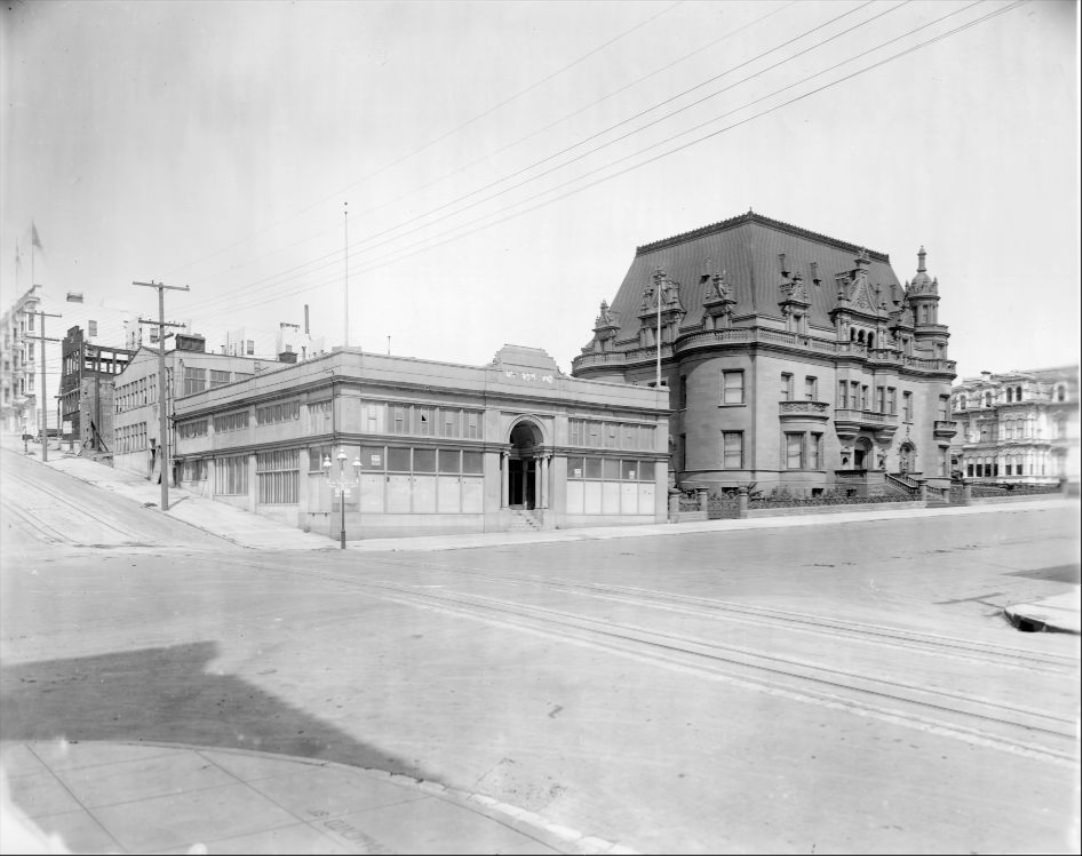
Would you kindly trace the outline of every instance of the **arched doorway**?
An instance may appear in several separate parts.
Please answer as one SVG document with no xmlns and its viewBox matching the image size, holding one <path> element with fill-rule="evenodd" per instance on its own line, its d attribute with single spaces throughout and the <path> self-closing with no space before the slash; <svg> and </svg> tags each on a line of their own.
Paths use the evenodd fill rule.
<svg viewBox="0 0 1082 856">
<path fill-rule="evenodd" d="M 854 446 L 854 469 L 863 470 L 868 468 L 872 460 L 872 443 L 867 437 L 861 437 L 856 442 Z"/>
<path fill-rule="evenodd" d="M 539 470 L 541 449 L 543 436 L 539 426 L 528 420 L 522 420 L 514 425 L 509 436 L 511 446 L 507 460 L 508 468 L 508 504 L 510 508 L 531 510 L 538 507 Z"/>
<path fill-rule="evenodd" d="M 905 441 L 899 449 L 899 472 L 905 474 L 915 470 L 915 448 L 911 442 Z"/>
</svg>

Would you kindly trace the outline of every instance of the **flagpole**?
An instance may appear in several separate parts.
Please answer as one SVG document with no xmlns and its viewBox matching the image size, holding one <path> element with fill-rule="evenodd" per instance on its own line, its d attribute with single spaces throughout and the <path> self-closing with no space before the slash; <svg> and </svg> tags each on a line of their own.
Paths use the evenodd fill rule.
<svg viewBox="0 0 1082 856">
<path fill-rule="evenodd" d="M 344 311 L 343 315 L 344 331 L 344 347 L 349 348 L 349 271 L 348 256 L 349 252 L 348 231 L 348 200 L 344 204 L 344 289 L 343 293 L 344 297 Z"/>
</svg>

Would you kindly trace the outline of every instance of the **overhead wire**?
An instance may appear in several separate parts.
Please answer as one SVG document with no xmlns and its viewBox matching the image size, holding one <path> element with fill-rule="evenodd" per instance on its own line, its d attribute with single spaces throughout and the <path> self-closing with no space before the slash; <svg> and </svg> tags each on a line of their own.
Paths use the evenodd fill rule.
<svg viewBox="0 0 1082 856">
<path fill-rule="evenodd" d="M 411 189 L 390 200 L 366 207 L 366 211 L 370 214 L 402 201 L 418 193 L 436 186 L 453 177 L 462 173 L 543 133 L 660 74 L 797 4 L 798 0 L 790 0 L 782 5 L 672 61 L 627 83 L 591 102 L 498 148 L 441 175 L 426 184 Z M 336 227 L 328 227 L 306 241 L 338 231 Z M 314 262 L 331 257 L 333 253 L 310 260 Z M 274 277 L 270 275 L 261 282 Z M 287 246 L 296 246 L 300 241 Z M 310 206 L 304 210 L 312 210 Z"/>
<path fill-rule="evenodd" d="M 391 162 L 321 198 L 301 210 L 301 215 L 369 180 L 425 151 L 555 78 L 666 14 L 682 4 L 685 0 L 676 0 L 668 6 L 546 76 L 424 144 Z M 297 216 L 293 214 L 248 235 L 244 238 L 197 260 L 172 269 L 167 275 L 171 275 L 217 256 L 246 242 L 255 235 L 260 234 Z"/>
<path fill-rule="evenodd" d="M 380 233 L 363 238 L 350 253 L 350 258 L 358 257 L 374 248 L 396 240 L 437 223 L 499 196 L 503 193 L 525 185 L 632 135 L 634 131 L 577 157 L 504 191 L 494 194 L 480 202 L 469 205 L 423 226 L 412 229 L 385 241 L 376 241 L 376 238 L 398 230 L 420 219 L 496 185 L 522 174 L 607 132 L 622 126 L 712 82 L 716 81 L 736 70 L 773 53 L 870 5 L 875 0 L 868 0 L 860 5 L 813 27 L 725 71 L 667 98 L 636 114 L 557 152 L 533 163 L 481 188 L 466 194 L 451 202 L 414 217 Z M 875 20 L 904 5 L 907 0 L 900 4 L 802 51 L 713 94 L 653 121 L 644 127 L 649 127 L 732 88 L 755 78 L 810 51 Z M 262 278 L 232 291 L 230 296 L 235 297 L 260 285 L 275 285 L 272 281 L 289 273 L 314 265 L 309 272 L 313 274 L 334 264 L 341 259 L 342 251 L 337 250 L 283 271 Z M 231 298 L 225 297 L 209 300 L 212 305 L 222 305 Z M 291 277 L 277 284 L 292 283 L 295 279 Z"/>
<path fill-rule="evenodd" d="M 431 247 L 422 247 L 403 256 L 392 255 L 376 264 L 360 268 L 357 273 L 366 273 L 442 245 L 531 212 L 679 152 L 795 103 L 965 30 L 1026 4 L 1032 0 L 1015 0 L 1010 4 L 911 47 L 891 56 L 760 112 L 614 173 L 568 191 L 555 198 L 521 211 L 500 211 L 459 226 L 458 228 L 495 217 L 495 222 L 460 235 L 455 235 Z M 987 1 L 975 0 L 969 5 L 910 31 L 794 83 L 786 86 L 698 126 L 682 132 L 563 184 L 534 195 L 535 199 L 579 181 L 583 178 L 650 150 L 713 123 L 717 120 L 836 69 L 872 52 L 965 10 Z"/>
<path fill-rule="evenodd" d="M 446 237 L 438 243 L 391 255 L 359 269 L 357 273 L 366 273 L 403 260 L 539 209 L 657 161 L 777 111 L 903 57 L 1026 4 L 1031 0 L 1016 0 L 1014 2 L 931 38 L 830 82 L 719 129 L 584 185 L 570 189 L 556 197 L 519 211 L 502 211 L 454 228 L 459 229 L 493 217 L 498 218 L 490 223 L 464 233 Z M 969 5 L 891 39 L 829 68 L 773 92 L 737 109 L 742 109 L 844 65 L 983 2 L 976 0 Z M 627 157 L 632 157 L 691 132 L 687 130 Z M 301 287 L 297 292 L 301 293 L 323 287 L 336 280 L 330 280 Z M 536 195 L 535 199 L 554 191 L 550 189 Z M 564 185 L 581 180 L 581 176 Z"/>
<path fill-rule="evenodd" d="M 567 115 L 546 127 L 533 132 L 508 145 L 503 147 L 502 151 L 513 146 L 550 127 L 576 115 L 616 94 L 642 82 L 657 74 L 674 66 L 707 48 L 735 35 L 751 26 L 765 20 L 781 11 L 783 11 L 796 3 L 796 0 L 792 0 L 778 9 L 775 9 L 745 25 L 729 32 L 724 35 L 678 59 L 654 71 L 642 76 L 636 80 L 593 102 L 593 105 L 589 105 Z M 321 261 L 329 262 L 314 269 L 317 270 L 330 266 L 330 260 L 339 258 L 342 254 L 342 250 L 338 249 L 282 271 L 277 272 L 258 279 L 241 287 L 239 291 L 235 290 L 231 293 L 235 294 L 262 284 L 266 284 L 282 276 L 310 265 L 314 265 Z M 469 166 L 465 167 L 461 167 L 435 180 L 425 187 L 431 186 L 439 183 L 451 175 L 456 174 Z M 401 195 L 395 199 L 369 210 L 376 210 L 405 198 L 418 190 L 416 190 Z M 646 23 L 653 20 L 659 16 L 654 17 L 624 33 L 623 35 L 627 35 Z M 577 61 L 563 67 L 564 71 L 576 64 Z M 323 231 L 319 235 L 327 234 L 333 230 L 329 228 Z M 205 280 L 213 279 L 214 275 L 201 278 Z M 611 44 L 616 40 L 610 40 L 604 47 Z M 472 165 L 486 158 L 482 158 L 477 161 L 471 162 Z M 495 153 L 491 153 L 485 157 L 489 157 Z M 371 239 L 362 239 L 362 245 L 365 240 Z M 596 53 L 600 48 L 592 52 Z M 378 171 L 372 175 L 379 174 Z"/>
</svg>

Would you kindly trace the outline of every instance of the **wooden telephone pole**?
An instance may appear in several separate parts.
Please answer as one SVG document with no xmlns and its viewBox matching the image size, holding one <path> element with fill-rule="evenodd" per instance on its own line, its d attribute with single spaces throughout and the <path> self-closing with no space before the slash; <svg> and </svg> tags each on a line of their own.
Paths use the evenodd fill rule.
<svg viewBox="0 0 1082 856">
<path fill-rule="evenodd" d="M 164 290 L 190 291 L 189 286 L 170 286 L 152 281 L 148 282 L 133 281 L 133 285 L 158 289 L 159 317 L 157 321 L 139 318 L 139 323 L 157 324 L 159 329 L 159 445 L 161 500 L 161 509 L 168 512 L 168 489 L 169 473 L 167 399 L 165 359 L 165 327 L 181 327 L 185 325 L 164 322 Z"/>
<path fill-rule="evenodd" d="M 61 319 L 62 315 L 40 311 L 29 313 L 41 317 L 40 328 L 41 336 L 28 336 L 27 338 L 41 341 L 40 359 L 41 363 L 41 382 L 39 394 L 39 408 L 41 416 L 42 458 L 43 462 L 48 460 L 47 409 L 45 403 L 46 383 L 45 342 L 58 342 L 62 340 L 55 338 L 46 338 L 45 333 L 45 317 Z"/>
</svg>

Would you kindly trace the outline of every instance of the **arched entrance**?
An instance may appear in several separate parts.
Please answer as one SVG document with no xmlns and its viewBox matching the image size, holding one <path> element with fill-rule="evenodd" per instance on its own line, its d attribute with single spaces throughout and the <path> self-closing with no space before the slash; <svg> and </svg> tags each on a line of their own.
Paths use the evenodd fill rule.
<svg viewBox="0 0 1082 856">
<path fill-rule="evenodd" d="M 856 440 L 854 447 L 854 469 L 861 470 L 868 469 L 872 461 L 872 443 L 867 437 L 862 437 Z"/>
<path fill-rule="evenodd" d="M 907 441 L 899 447 L 899 472 L 905 474 L 914 471 L 915 467 L 915 448 L 911 442 Z"/>
<path fill-rule="evenodd" d="M 539 507 L 539 471 L 543 436 L 539 426 L 527 419 L 515 424 L 510 433 L 509 440 L 511 447 L 507 457 L 508 473 L 508 506 L 513 509 L 524 509 L 531 510 Z"/>
</svg>

